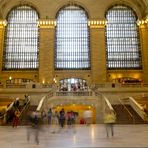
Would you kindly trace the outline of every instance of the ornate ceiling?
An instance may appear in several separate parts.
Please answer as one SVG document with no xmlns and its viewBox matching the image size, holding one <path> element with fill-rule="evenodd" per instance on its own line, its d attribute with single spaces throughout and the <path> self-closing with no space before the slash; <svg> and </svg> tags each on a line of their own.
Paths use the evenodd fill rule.
<svg viewBox="0 0 148 148">
<path fill-rule="evenodd" d="M 137 4 L 137 5 L 140 9 L 142 13 L 143 17 L 144 16 L 148 14 L 148 0 L 128 0 L 131 2 L 132 1 Z M 13 0 L 0 0 L 0 3 L 1 13 L 2 11 L 5 7 L 10 1 L 15 1 Z M 20 0 L 20 2 L 23 1 L 27 1 L 25 0 Z M 120 2 L 122 1 L 126 1 L 124 0 L 119 0 Z M 114 0 L 117 2 L 118 0 Z M 97 0 L 96 0 L 97 2 L 99 1 Z M 69 0 L 72 1 L 74 0 Z"/>
</svg>

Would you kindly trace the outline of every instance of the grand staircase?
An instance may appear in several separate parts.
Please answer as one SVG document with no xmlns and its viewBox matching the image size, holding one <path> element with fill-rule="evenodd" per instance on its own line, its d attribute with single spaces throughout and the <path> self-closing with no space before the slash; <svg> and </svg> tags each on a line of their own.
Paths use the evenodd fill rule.
<svg viewBox="0 0 148 148">
<path fill-rule="evenodd" d="M 147 122 L 143 121 L 143 120 L 137 113 L 130 105 L 112 105 L 113 109 L 115 110 L 117 119 L 116 122 L 118 124 L 144 124 Z"/>
<path fill-rule="evenodd" d="M 29 122 L 28 118 L 31 113 L 31 112 L 36 111 L 37 107 L 37 105 L 29 105 L 28 108 L 27 107 L 25 111 L 24 111 L 20 120 L 20 125 L 29 125 Z"/>
</svg>

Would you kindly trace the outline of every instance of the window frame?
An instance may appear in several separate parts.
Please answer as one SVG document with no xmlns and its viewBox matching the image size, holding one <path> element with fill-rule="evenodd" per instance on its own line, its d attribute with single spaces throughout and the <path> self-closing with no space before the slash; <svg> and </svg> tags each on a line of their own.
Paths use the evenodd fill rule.
<svg viewBox="0 0 148 148">
<path fill-rule="evenodd" d="M 87 13 L 85 9 L 78 5 L 74 4 L 75 5 L 66 5 L 61 8 L 56 15 L 57 23 L 55 31 L 55 52 L 54 56 L 55 54 L 54 59 L 55 59 L 54 62 L 54 69 L 57 70 L 90 70 L 91 68 L 91 60 L 90 45 L 90 30 L 88 24 L 88 20 L 89 18 Z M 87 51 L 88 49 L 87 53 L 85 49 L 85 53 L 87 54 L 87 59 L 88 57 L 87 61 L 88 63 L 87 67 L 80 67 L 82 68 L 76 67 L 67 67 L 65 66 L 64 68 L 64 64 L 60 67 L 58 67 L 58 62 L 59 62 L 57 58 L 58 55 L 57 55 L 59 51 L 58 51 L 59 49 L 57 48 L 58 36 L 57 37 L 58 30 L 57 32 L 58 26 L 58 18 L 61 12 L 68 8 L 69 7 L 72 6 L 79 8 L 80 11 L 84 11 L 82 12 L 84 13 L 87 20 L 87 24 L 86 22 L 87 28 L 87 42 L 86 40 L 87 44 Z M 67 61 L 67 65 L 74 64 L 70 61 L 72 63 L 68 63 Z M 75 45 L 79 43 L 77 41 Z M 82 60 L 81 55 L 80 58 L 81 59 L 80 62 Z M 77 54 L 81 52 L 76 52 Z M 79 63 L 76 60 L 77 64 Z"/>
<path fill-rule="evenodd" d="M 20 56 L 22 48 L 21 43 L 20 45 L 16 44 L 15 46 L 13 42 L 13 45 L 9 46 L 9 48 L 7 48 L 9 42 L 10 45 L 10 40 L 8 43 L 8 29 L 10 29 L 10 33 L 12 33 L 12 30 L 15 28 L 11 28 L 10 25 L 15 26 L 20 24 L 16 24 L 11 21 L 8 20 L 11 19 L 11 14 L 12 13 L 21 9 L 23 10 L 24 9 L 20 7 L 26 7 L 25 10 L 26 12 L 27 8 L 26 10 L 27 6 L 29 8 L 29 12 L 31 9 L 31 14 L 30 12 L 28 13 L 26 14 L 30 14 L 30 15 L 34 13 L 36 17 L 37 20 L 33 22 L 33 17 L 30 17 L 29 19 L 26 17 L 24 18 L 28 21 L 31 18 L 31 22 L 32 21 L 30 25 L 37 25 L 37 21 L 40 17 L 38 12 L 34 7 L 27 4 L 23 4 L 25 5 L 18 5 L 12 8 L 8 13 L 6 18 L 8 23 L 5 29 L 4 38 L 4 44 L 2 68 L 3 71 L 15 71 L 13 70 L 22 71 L 26 70 L 28 71 L 37 70 L 39 67 L 39 26 L 31 28 L 23 27 L 21 26 L 17 28 L 19 30 L 20 28 L 22 32 L 24 28 L 25 29 L 29 29 L 27 30 L 31 29 L 32 31 L 36 29 L 35 35 L 33 36 L 29 36 L 30 38 L 30 45 L 26 40 L 27 46 L 33 47 L 32 48 L 33 52 L 32 52 L 29 50 L 22 52 L 22 57 L 25 56 L 23 57 L 29 60 L 26 60 L 26 64 L 27 63 L 23 69 L 20 64 L 17 68 L 17 60 L 13 61 L 9 61 L 13 63 L 12 64 L 10 68 L 6 66 L 7 59 L 5 58 L 8 58 L 6 54 L 9 54 L 8 50 L 18 47 L 18 52 L 17 56 Z M 22 38 L 23 42 L 25 40 L 25 36 L 23 34 L 19 36 L 16 36 L 16 38 L 15 37 L 15 35 L 19 33 L 19 31 L 16 31 L 12 38 L 9 39 L 11 40 L 15 40 L 16 43 L 16 39 L 17 37 L 20 41 Z M 34 47 L 31 43 L 33 39 L 34 40 L 36 41 Z M 26 39 L 27 41 L 29 31 L 26 34 Z M 17 19 L 17 16 L 16 19 L 20 22 L 21 22 L 19 16 Z M 28 23 L 23 23 L 21 24 L 25 26 L 25 24 L 28 25 Z M 14 49 L 13 51 L 12 49 L 12 53 L 15 53 Z M 32 62 L 31 59 L 31 53 L 32 53 Z M 22 13 L 18 13 L 21 15 L 22 15 Z M 32 64 L 30 67 L 28 66 L 31 64 Z M 23 60 L 25 61 L 25 59 L 20 59 Z M 16 17 L 12 17 L 13 18 L 15 18 Z M 36 58 L 36 59 L 33 58 L 37 57 Z M 28 52 L 28 56 L 27 54 Z M 17 15 L 17 12 L 16 13 Z"/>
<path fill-rule="evenodd" d="M 116 47 L 114 44 L 114 48 L 118 49 L 116 48 L 120 48 L 118 47 L 123 48 L 115 52 L 115 49 L 112 48 L 112 52 L 109 52 L 109 44 L 111 44 L 111 40 L 109 43 L 108 34 L 110 33 L 106 30 L 112 27 L 108 28 L 107 29 L 108 22 L 108 20 L 107 23 L 105 32 L 106 42 L 106 65 L 108 70 L 126 70 L 130 69 L 141 70 L 142 68 L 142 62 L 141 51 L 140 38 L 139 29 L 137 24 L 135 20 L 135 23 L 128 23 L 136 26 L 133 27 L 136 27 L 136 31 L 135 31 L 137 35 L 135 38 L 135 44 L 136 50 L 133 52 L 131 52 L 132 57 L 128 60 L 134 63 L 133 65 L 128 67 L 127 65 L 130 63 L 126 63 L 127 61 L 127 59 L 123 60 L 121 59 L 124 59 L 124 53 L 126 53 L 125 56 L 128 56 L 128 53 L 129 53 L 130 56 L 130 52 L 126 52 L 123 49 L 124 46 L 126 47 L 127 46 L 127 42 L 126 40 L 125 45 L 123 42 L 119 43 L 119 39 L 122 40 L 122 39 L 126 39 L 126 37 L 122 37 L 118 38 L 118 43 L 116 40 Z M 115 11 L 115 7 L 125 7 L 128 12 L 135 16 L 136 21 L 138 17 L 137 16 L 134 10 L 130 7 L 126 5 L 122 4 L 116 4 L 118 5 L 114 5 L 108 9 L 105 15 L 106 19 L 107 20 L 107 16 L 110 13 L 111 16 L 112 11 Z M 117 60 L 109 60 L 109 53 L 116 54 L 117 54 L 118 58 L 120 54 L 121 58 Z M 134 60 L 133 55 L 136 54 L 135 56 L 138 56 L 138 61 Z M 118 32 L 115 28 L 115 34 L 120 34 L 119 31 Z M 127 21 L 126 23 L 122 22 L 124 23 L 120 23 L 120 25 L 124 25 L 125 24 L 127 25 Z M 135 66 L 134 68 L 134 64 L 136 64 L 137 61 L 139 66 Z M 112 36 L 110 39 L 115 40 L 115 37 Z M 134 37 L 129 37 L 130 40 L 134 39 Z M 117 25 L 117 23 L 116 21 L 112 22 Z M 126 31 L 124 29 L 125 29 L 124 27 L 123 29 L 124 34 Z M 119 27 L 120 33 L 121 31 L 121 27 Z M 131 43 L 128 47 L 132 47 Z M 109 63 L 109 62 L 113 62 L 112 63 L 112 64 L 110 63 L 110 66 Z M 120 9 L 118 10 L 122 11 L 122 9 Z M 132 30 L 128 31 L 131 32 Z M 121 51 L 123 50 L 123 53 Z M 125 17 L 124 15 L 123 17 Z M 115 55 L 114 57 L 116 57 Z M 124 66 L 123 64 L 124 62 Z M 119 14 L 118 15 L 119 17 Z M 132 19 L 132 16 L 131 17 Z M 113 17 L 112 18 L 113 20 Z M 127 27 L 126 28 L 127 29 Z M 111 66 L 112 65 L 112 67 Z"/>
</svg>

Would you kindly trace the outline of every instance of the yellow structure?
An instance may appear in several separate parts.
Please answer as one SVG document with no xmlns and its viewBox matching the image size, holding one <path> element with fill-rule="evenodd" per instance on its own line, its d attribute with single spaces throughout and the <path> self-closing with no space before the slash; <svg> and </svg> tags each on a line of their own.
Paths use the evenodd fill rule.
<svg viewBox="0 0 148 148">
<path fill-rule="evenodd" d="M 80 120 L 84 119 L 84 115 L 83 115 L 86 110 L 91 110 L 93 114 L 92 115 L 92 123 L 96 123 L 96 111 L 94 107 L 90 106 L 78 105 L 73 104 L 71 105 L 66 105 L 60 106 L 56 106 L 55 109 L 56 110 L 59 112 L 63 107 L 65 111 L 65 112 L 69 112 L 72 111 L 78 113 L 77 119 L 77 123 L 80 123 Z"/>
</svg>

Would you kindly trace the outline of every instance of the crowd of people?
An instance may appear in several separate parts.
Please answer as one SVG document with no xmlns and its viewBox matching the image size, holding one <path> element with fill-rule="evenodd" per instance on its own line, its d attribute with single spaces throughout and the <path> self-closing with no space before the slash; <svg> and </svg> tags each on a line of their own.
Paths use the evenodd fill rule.
<svg viewBox="0 0 148 148">
<path fill-rule="evenodd" d="M 64 108 L 63 108 L 59 111 L 49 108 L 48 112 L 45 112 L 45 110 L 40 111 L 42 112 L 36 111 L 29 114 L 29 121 L 31 124 L 32 125 L 28 127 L 27 138 L 28 142 L 30 139 L 31 132 L 32 133 L 34 133 L 35 141 L 38 145 L 39 143 L 39 132 L 41 128 L 41 125 L 46 124 L 48 124 L 50 129 L 51 125 L 52 125 L 52 129 L 51 133 L 56 134 L 54 133 L 59 133 L 63 130 L 67 131 L 71 129 L 72 129 L 74 133 L 76 132 L 75 127 L 76 119 L 78 115 L 78 113 L 73 111 L 69 111 L 65 112 Z M 106 110 L 104 116 L 104 122 L 106 126 L 106 131 L 107 137 L 109 137 L 111 132 L 111 136 L 114 136 L 114 133 L 113 126 L 116 120 L 116 116 L 113 110 Z M 91 110 L 88 110 L 84 111 L 84 116 L 86 125 L 88 125 L 92 123 L 92 112 Z"/>
<path fill-rule="evenodd" d="M 40 111 L 42 112 L 36 111 L 34 111 L 28 114 L 28 120 L 30 124 L 29 125 L 27 129 L 27 140 L 30 141 L 30 137 L 33 133 L 35 139 L 34 139 L 37 144 L 39 144 L 39 134 L 41 130 L 42 132 L 42 125 L 44 124 L 48 124 L 50 128 L 51 124 L 52 126 L 52 133 L 59 133 L 64 129 L 68 130 L 69 129 L 73 129 L 74 133 L 75 131 L 75 127 L 74 129 L 75 122 L 77 115 L 77 113 L 72 111 L 65 112 L 64 108 L 63 108 L 59 111 L 54 110 L 50 108 L 46 114 L 45 110 Z M 67 128 L 64 127 L 66 126 Z"/>
<path fill-rule="evenodd" d="M 53 124 L 53 125 L 57 124 L 55 125 L 60 125 L 61 129 L 62 128 L 67 124 L 69 126 L 75 124 L 76 119 L 77 115 L 77 113 L 73 111 L 71 111 L 65 112 L 64 108 L 63 108 L 59 111 L 54 110 L 50 108 L 49 109 L 47 113 L 46 114 L 45 110 L 42 110 L 41 114 L 41 118 L 44 124 L 48 123 L 49 125 Z"/>
</svg>

